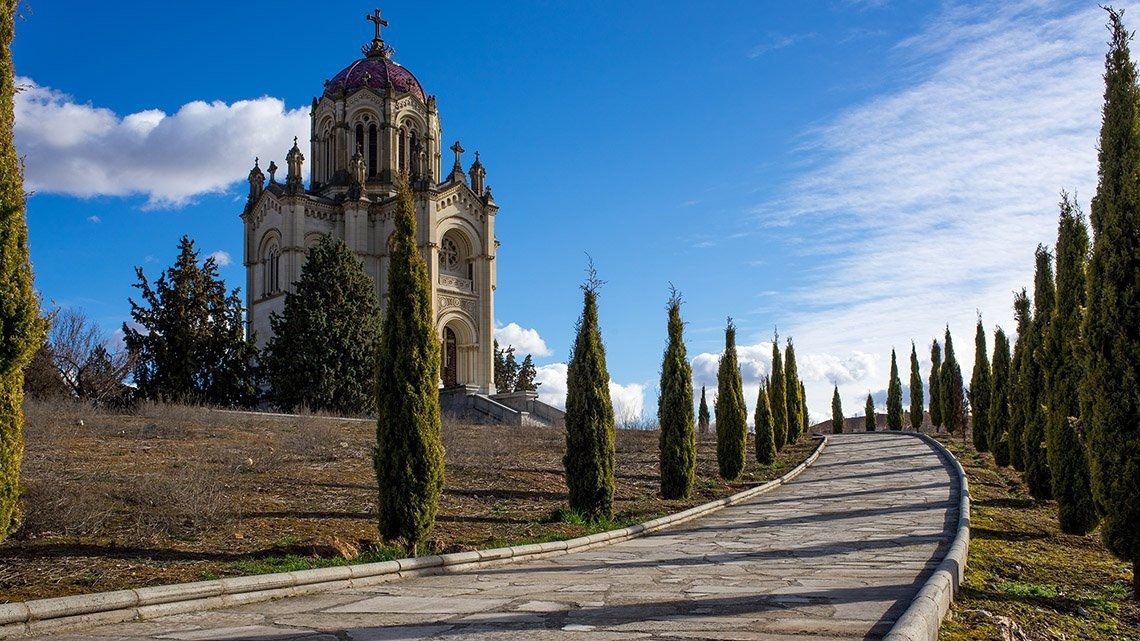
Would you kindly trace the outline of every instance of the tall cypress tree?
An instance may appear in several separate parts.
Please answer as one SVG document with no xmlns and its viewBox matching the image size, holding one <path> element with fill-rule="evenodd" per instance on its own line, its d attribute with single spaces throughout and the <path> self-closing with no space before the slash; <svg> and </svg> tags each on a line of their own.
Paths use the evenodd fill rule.
<svg viewBox="0 0 1140 641">
<path fill-rule="evenodd" d="M 588 277 L 582 288 L 584 295 L 583 311 L 578 322 L 576 338 L 567 371 L 566 423 L 566 453 L 563 459 L 571 509 L 591 520 L 612 518 L 613 497 L 615 482 L 615 430 L 613 408 L 609 391 L 609 378 L 603 343 L 598 322 L 597 295 L 601 283 L 591 262 L 588 269 Z"/>
<path fill-rule="evenodd" d="M 868 392 L 865 405 L 865 431 L 875 431 L 877 426 L 877 422 L 874 403 L 872 395 Z"/>
<path fill-rule="evenodd" d="M 735 327 L 729 317 L 725 331 L 725 349 L 720 361 L 718 375 L 718 396 L 715 404 L 717 444 L 717 459 L 720 476 L 727 480 L 733 480 L 739 477 L 743 470 L 746 462 L 747 428 L 747 417 L 735 341 Z"/>
<path fill-rule="evenodd" d="M 772 346 L 772 370 L 767 391 L 773 417 L 774 440 L 777 451 L 781 450 L 788 441 L 789 425 L 789 418 L 787 414 L 787 389 L 781 353 L 779 347 L 778 334 L 774 334 Z"/>
<path fill-rule="evenodd" d="M 911 426 L 916 432 L 920 430 L 924 419 L 924 391 L 922 378 L 914 341 L 912 341 L 912 352 L 910 358 L 910 420 Z"/>
<path fill-rule="evenodd" d="M 890 376 L 887 399 L 887 421 L 889 430 L 898 431 L 902 431 L 903 425 L 902 387 L 897 364 L 896 352 L 892 348 Z"/>
<path fill-rule="evenodd" d="M 940 345 L 936 339 L 932 342 L 931 349 L 931 367 L 928 381 L 930 416 L 932 425 L 936 428 L 940 427 L 943 423 L 941 404 L 941 396 L 940 392 L 941 386 L 940 380 L 942 360 L 942 353 Z"/>
<path fill-rule="evenodd" d="M 378 518 L 380 535 L 386 540 L 403 542 L 409 555 L 415 556 L 418 545 L 433 528 L 444 481 L 444 452 L 442 444 L 438 384 L 440 372 L 440 346 L 433 319 L 431 292 L 427 266 L 416 245 L 415 204 L 405 176 L 399 181 L 394 235 L 391 245 L 387 307 L 377 354 L 377 445 L 374 451 L 374 469 L 378 482 Z"/>
<path fill-rule="evenodd" d="M 800 383 L 793 342 L 789 336 L 786 345 L 784 363 L 784 374 L 786 390 L 787 416 L 787 433 L 786 442 L 791 445 L 797 442 L 803 430 L 803 424 L 806 410 L 801 397 Z"/>
<path fill-rule="evenodd" d="M 702 386 L 700 403 L 699 405 L 697 425 L 698 425 L 698 430 L 701 434 L 705 434 L 709 432 L 711 422 L 711 418 L 706 398 L 706 390 L 704 386 Z"/>
<path fill-rule="evenodd" d="M 806 387 L 801 379 L 799 386 L 800 404 L 803 409 L 801 414 L 802 420 L 802 425 L 800 431 L 801 435 L 809 432 L 809 414 L 806 402 Z"/>
<path fill-rule="evenodd" d="M 940 388 L 942 420 L 949 432 L 954 433 L 958 428 L 965 429 L 965 401 L 963 389 L 963 381 L 960 368 L 954 353 L 951 334 L 948 325 L 945 332 L 944 347 L 944 360 L 940 369 Z"/>
<path fill-rule="evenodd" d="M 1080 414 L 1079 389 L 1083 370 L 1081 363 L 1080 326 L 1086 299 L 1086 265 L 1089 248 L 1088 234 L 1082 213 L 1068 195 L 1062 193 L 1056 256 L 1056 302 L 1044 349 L 1046 425 L 1046 453 L 1052 481 L 1052 494 L 1056 498 L 1060 527 L 1064 532 L 1084 535 L 1096 526 L 1098 519 L 1093 498 L 1085 445 L 1076 428 Z"/>
<path fill-rule="evenodd" d="M 668 340 L 662 363 L 658 409 L 661 494 L 666 499 L 688 498 L 694 481 L 696 465 L 696 450 L 693 408 L 692 372 L 683 338 L 683 324 L 680 313 L 681 297 L 673 287 L 667 306 L 667 324 Z"/>
<path fill-rule="evenodd" d="M 1082 421 L 1088 433 L 1093 493 L 1102 518 L 1101 537 L 1114 555 L 1133 564 L 1133 596 L 1140 600 L 1140 491 L 1140 403 L 1140 382 L 1135 371 L 1140 359 L 1140 251 L 1140 186 L 1136 169 L 1140 164 L 1140 127 L 1137 110 L 1140 99 L 1136 69 L 1129 52 L 1130 33 L 1123 26 L 1120 12 L 1109 9 L 1112 40 L 1106 58 L 1105 93 L 1099 149 L 1098 186 L 1091 208 L 1091 224 L 1094 235 L 1091 258 L 1088 267 L 1088 310 L 1083 323 L 1086 356 L 1084 380 L 1081 387 Z"/>
<path fill-rule="evenodd" d="M 1054 304 L 1054 279 L 1052 267 L 1052 256 L 1044 246 L 1039 246 L 1036 253 L 1036 267 L 1033 323 L 1030 330 L 1026 356 L 1025 397 L 1025 427 L 1022 434 L 1023 440 L 1025 472 L 1024 476 L 1030 492 L 1036 499 L 1052 499 L 1052 489 L 1045 445 L 1045 385 L 1042 361 L 1044 343 L 1052 320 Z"/>
<path fill-rule="evenodd" d="M 39 315 L 29 256 L 22 172 L 13 139 L 15 86 L 11 51 L 17 0 L 6 0 L 0 15 L 0 543 L 19 525 L 19 476 L 24 448 L 22 403 L 24 380 L 23 369 L 43 342 L 47 324 Z"/>
<path fill-rule="evenodd" d="M 985 332 L 980 315 L 976 325 L 975 347 L 975 358 L 969 393 L 972 418 L 973 442 L 975 449 L 980 452 L 989 451 L 990 447 L 988 438 L 989 434 L 990 376 L 990 364 L 987 354 L 987 345 Z"/>
<path fill-rule="evenodd" d="M 755 446 L 757 462 L 762 465 L 770 465 L 776 461 L 777 452 L 775 446 L 773 427 L 772 414 L 766 389 L 768 381 L 763 381 L 759 387 L 758 398 L 754 417 L 755 423 Z"/>
<path fill-rule="evenodd" d="M 990 404 L 988 416 L 989 435 L 987 439 L 996 464 L 1003 467 L 1010 465 L 1010 437 L 1009 433 L 1011 419 L 1010 414 L 1010 384 L 1012 372 L 1009 340 L 1002 328 L 998 327 L 995 331 L 994 355 L 992 364 Z"/>
<path fill-rule="evenodd" d="M 1014 297 L 1014 314 L 1017 325 L 1017 338 L 1013 347 L 1013 354 L 1011 362 L 1008 399 L 1010 416 L 1007 432 L 1010 460 L 1015 470 L 1025 471 L 1023 436 L 1027 419 L 1026 410 L 1028 406 L 1026 382 L 1028 354 L 1032 321 L 1031 303 L 1025 287 Z"/>
<path fill-rule="evenodd" d="M 302 406 L 315 411 L 329 411 L 347 415 L 369 414 L 375 411 L 374 371 L 382 317 L 374 286 L 361 262 L 344 241 L 326 234 L 308 252 L 306 262 L 292 292 L 285 293 L 284 315 L 272 314 L 270 320 L 274 335 L 267 344 L 262 362 L 275 402 L 284 409 L 291 411 Z"/>
<path fill-rule="evenodd" d="M 835 385 L 832 400 L 832 434 L 842 434 L 844 429 L 844 418 L 841 401 L 837 387 Z"/>
</svg>

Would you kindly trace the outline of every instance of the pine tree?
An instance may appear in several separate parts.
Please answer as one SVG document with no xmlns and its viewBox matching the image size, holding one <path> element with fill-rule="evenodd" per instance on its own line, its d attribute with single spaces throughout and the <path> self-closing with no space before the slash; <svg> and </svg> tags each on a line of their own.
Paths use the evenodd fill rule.
<svg viewBox="0 0 1140 641">
<path fill-rule="evenodd" d="M 784 361 L 784 376 L 786 389 L 787 419 L 787 429 L 786 444 L 793 444 L 797 442 L 803 430 L 803 424 L 806 410 L 802 402 L 800 386 L 793 342 L 789 336 L 786 346 Z"/>
<path fill-rule="evenodd" d="M 24 379 L 23 369 L 44 341 L 46 324 L 40 316 L 29 257 L 25 205 L 21 166 L 13 140 L 15 83 L 11 51 L 17 0 L 6 0 L 0 15 L 0 543 L 19 525 L 19 476 L 24 447 L 22 406 Z"/>
<path fill-rule="evenodd" d="M 735 341 L 735 327 L 729 317 L 725 331 L 725 350 L 720 360 L 718 375 L 718 396 L 715 404 L 717 444 L 717 459 L 720 476 L 726 480 L 733 480 L 739 477 L 743 470 L 746 462 L 747 425 L 746 408 L 743 393 L 741 376 L 738 363 Z"/>
<path fill-rule="evenodd" d="M 1086 372 L 1081 388 L 1081 416 L 1088 438 L 1093 493 L 1102 519 L 1101 536 L 1111 553 L 1133 565 L 1133 598 L 1140 599 L 1140 474 L 1140 385 L 1135 369 L 1140 361 L 1140 217 L 1140 188 L 1136 168 L 1140 163 L 1140 130 L 1137 111 L 1140 100 L 1136 69 L 1129 52 L 1130 33 L 1122 26 L 1121 13 L 1109 8 L 1112 39 L 1106 59 L 1105 94 L 1099 149 L 1098 184 L 1091 211 L 1093 243 L 1088 269 L 1088 302 L 1083 327 Z"/>
<path fill-rule="evenodd" d="M 868 393 L 865 406 L 865 431 L 875 431 L 877 426 L 877 419 L 876 419 L 874 402 L 871 394 Z"/>
<path fill-rule="evenodd" d="M 932 342 L 931 351 L 931 367 L 928 381 L 930 416 L 932 425 L 937 429 L 942 426 L 943 422 L 941 406 L 942 405 L 940 392 L 941 386 L 940 382 L 942 361 L 942 354 L 940 345 L 936 339 Z"/>
<path fill-rule="evenodd" d="M 391 244 L 387 304 L 377 356 L 377 445 L 374 451 L 374 468 L 378 482 L 378 519 L 380 535 L 386 540 L 402 542 L 409 555 L 413 556 L 434 525 L 444 480 L 444 451 L 442 443 L 438 386 L 441 359 L 440 346 L 433 319 L 430 283 L 426 264 L 416 245 L 415 204 L 405 176 L 398 183 L 395 230 Z"/>
<path fill-rule="evenodd" d="M 1002 328 L 998 327 L 995 331 L 994 355 L 992 364 L 990 404 L 988 418 L 989 435 L 987 439 L 996 464 L 1003 467 L 1010 465 L 1010 436 L 1009 432 L 1011 420 L 1010 413 L 1010 384 L 1012 372 L 1011 365 L 1010 345 L 1007 337 Z"/>
<path fill-rule="evenodd" d="M 990 447 L 988 439 L 989 435 L 990 377 L 990 365 L 987 353 L 987 345 L 985 332 L 980 315 L 976 325 L 975 347 L 975 358 L 969 393 L 969 397 L 972 416 L 973 443 L 976 450 L 980 452 L 989 451 Z"/>
<path fill-rule="evenodd" d="M 1025 288 L 1014 296 L 1014 316 L 1017 323 L 1017 338 L 1014 344 L 1010 370 L 1009 389 L 1008 399 L 1010 415 L 1007 431 L 1010 461 L 1015 470 L 1021 471 L 1025 470 L 1023 435 L 1027 419 L 1026 410 L 1028 406 L 1026 383 L 1029 339 L 1032 323 L 1031 303 Z"/>
<path fill-rule="evenodd" d="M 1084 534 L 1095 528 L 1098 519 L 1093 498 L 1085 445 L 1076 428 L 1080 414 L 1079 389 L 1083 370 L 1081 363 L 1080 326 L 1086 299 L 1086 265 L 1089 248 L 1088 234 L 1082 213 L 1068 195 L 1062 193 L 1056 256 L 1056 302 L 1044 349 L 1046 425 L 1046 453 L 1052 481 L 1052 494 L 1056 498 L 1060 527 L 1065 533 Z"/>
<path fill-rule="evenodd" d="M 755 423 L 755 445 L 757 462 L 762 465 L 771 465 L 776 461 L 777 453 L 774 438 L 772 414 L 766 389 L 768 381 L 763 381 L 759 387 L 758 396 L 754 419 Z"/>
<path fill-rule="evenodd" d="M 772 370 L 767 391 L 770 405 L 773 416 L 773 426 L 774 440 L 777 451 L 781 450 L 788 441 L 789 425 L 789 418 L 787 414 L 787 389 L 781 354 L 779 348 L 778 333 L 773 337 L 772 350 Z"/>
<path fill-rule="evenodd" d="M 700 403 L 698 413 L 698 431 L 702 434 L 706 434 L 710 431 L 711 418 L 706 399 L 706 390 L 704 386 L 702 386 Z"/>
<path fill-rule="evenodd" d="M 890 376 L 887 399 L 887 422 L 889 430 L 898 431 L 902 431 L 903 425 L 902 387 L 897 364 L 896 352 L 892 348 Z"/>
<path fill-rule="evenodd" d="M 1025 387 L 1025 425 L 1022 435 L 1023 439 L 1024 477 L 1030 492 L 1035 498 L 1043 500 L 1052 498 L 1052 489 L 1045 444 L 1045 384 L 1042 360 L 1044 343 L 1052 320 L 1054 304 L 1054 277 L 1052 267 L 1052 256 L 1044 246 L 1039 246 L 1036 253 L 1036 267 L 1033 323 L 1028 336 L 1026 356 L 1026 374 L 1023 380 Z"/>
<path fill-rule="evenodd" d="M 942 420 L 948 431 L 952 433 L 960 428 L 965 429 L 965 402 L 961 370 L 954 353 L 951 334 L 947 325 L 944 340 L 944 360 L 940 368 L 940 391 Z"/>
<path fill-rule="evenodd" d="M 658 409 L 661 492 L 663 498 L 670 499 L 688 498 L 695 478 L 696 462 L 696 450 L 693 409 L 692 373 L 683 338 L 683 324 L 680 313 L 681 297 L 673 287 L 667 306 L 668 319 L 667 323 L 668 341 L 662 363 Z"/>
<path fill-rule="evenodd" d="M 920 431 L 924 418 L 924 391 L 919 362 L 917 356 L 915 343 L 912 340 L 912 351 L 910 359 L 910 422 L 912 427 L 916 432 Z"/>
<path fill-rule="evenodd" d="M 134 286 L 140 290 L 144 306 L 129 299 L 134 326 L 123 323 L 124 342 L 134 361 L 133 377 L 140 397 L 154 400 L 183 403 L 204 403 L 225 406 L 249 406 L 255 401 L 257 392 L 253 363 L 257 357 L 253 337 L 245 337 L 244 310 L 236 289 L 227 295 L 224 282 L 220 279 L 214 258 L 207 258 L 199 267 L 197 251 L 189 237 L 183 236 L 180 241 L 178 258 L 173 266 L 163 272 L 151 287 L 141 267 L 136 267 L 138 282 Z"/>
<path fill-rule="evenodd" d="M 514 388 L 514 392 L 537 391 L 538 386 L 542 383 L 536 383 L 535 379 L 537 375 L 537 371 L 531 354 L 527 354 L 519 368 Z"/>
<path fill-rule="evenodd" d="M 359 259 L 343 241 L 331 235 L 325 235 L 310 249 L 294 290 L 285 294 L 284 315 L 272 314 L 270 319 L 273 335 L 266 346 L 262 361 L 274 402 L 287 412 L 302 408 L 348 415 L 373 414 L 376 409 L 374 375 L 382 318 L 373 283 Z"/>
<path fill-rule="evenodd" d="M 832 400 L 832 434 L 842 434 L 844 430 L 844 418 L 841 401 L 837 387 L 835 385 Z"/>
<path fill-rule="evenodd" d="M 563 460 L 571 510 L 592 521 L 612 518 L 614 485 L 615 429 L 613 409 L 609 391 L 610 379 L 606 365 L 605 350 L 598 322 L 597 295 L 601 284 L 591 261 L 588 268 L 588 278 L 582 286 L 584 298 L 583 311 L 578 321 L 576 337 L 567 372 L 566 423 L 566 453 Z"/>
</svg>

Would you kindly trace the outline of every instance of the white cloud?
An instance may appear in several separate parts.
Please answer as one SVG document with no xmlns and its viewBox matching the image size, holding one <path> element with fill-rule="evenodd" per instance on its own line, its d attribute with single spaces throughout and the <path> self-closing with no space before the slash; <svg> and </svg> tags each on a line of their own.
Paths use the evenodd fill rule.
<svg viewBox="0 0 1140 641">
<path fill-rule="evenodd" d="M 310 126 L 307 108 L 288 110 L 280 99 L 265 97 L 231 103 L 194 101 L 169 114 L 153 109 L 120 116 L 108 109 L 77 103 L 70 95 L 19 77 L 16 84 L 26 87 L 15 97 L 15 141 L 20 154 L 26 156 L 26 188 L 31 191 L 81 196 L 146 194 L 149 207 L 180 206 L 200 194 L 222 192 L 245 178 L 256 155 L 264 159 L 283 158 L 294 136 L 305 138 Z"/>
<path fill-rule="evenodd" d="M 929 70 L 905 87 L 855 106 L 810 133 L 802 152 L 809 169 L 785 189 L 782 196 L 756 209 L 761 226 L 794 223 L 817 253 L 817 265 L 809 282 L 794 297 L 795 312 L 787 324 L 798 344 L 816 353 L 800 358 L 801 373 L 810 372 L 817 384 L 807 384 L 810 405 L 816 415 L 826 415 L 833 381 L 838 384 L 845 404 L 887 384 L 879 363 L 886 363 L 892 346 L 900 352 L 900 375 L 906 379 L 909 340 L 925 346 L 950 323 L 966 379 L 972 364 L 974 323 L 979 310 L 991 335 L 995 324 L 1012 329 L 1012 290 L 1032 284 L 1033 252 L 1038 243 L 1054 243 L 1060 190 L 1076 191 L 1086 204 L 1095 189 L 1097 138 L 1102 98 L 1105 13 L 1092 3 L 1075 8 L 1058 0 L 1037 0 L 980 6 L 951 4 L 918 34 L 895 47 L 908 71 Z"/>
<path fill-rule="evenodd" d="M 503 350 L 512 345 L 515 350 L 516 357 L 520 360 L 527 354 L 535 356 L 550 356 L 552 352 L 541 337 L 537 330 L 524 328 L 513 322 L 503 326 L 495 328 L 495 338 Z"/>
<path fill-rule="evenodd" d="M 224 267 L 229 266 L 233 262 L 230 254 L 222 249 L 209 254 L 208 258 L 212 258 L 219 267 Z"/>
<path fill-rule="evenodd" d="M 645 391 L 644 386 L 636 383 L 623 385 L 610 380 L 609 387 L 616 422 L 620 426 L 624 424 L 637 424 L 641 422 L 644 413 Z M 538 389 L 539 400 L 559 408 L 565 409 L 567 386 L 567 363 L 554 363 L 537 367 L 535 381 L 540 384 Z"/>
<path fill-rule="evenodd" d="M 97 224 L 101 222 L 101 218 L 95 215 L 94 215 L 87 217 L 87 221 L 93 224 Z"/>
</svg>

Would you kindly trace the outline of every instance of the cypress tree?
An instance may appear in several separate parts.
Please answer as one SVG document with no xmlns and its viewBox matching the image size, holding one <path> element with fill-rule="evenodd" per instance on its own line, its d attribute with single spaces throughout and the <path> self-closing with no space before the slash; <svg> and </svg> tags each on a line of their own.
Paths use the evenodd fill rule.
<svg viewBox="0 0 1140 641">
<path fill-rule="evenodd" d="M 781 355 L 779 347 L 778 334 L 774 334 L 772 346 L 772 370 L 767 391 L 773 417 L 773 424 L 774 440 L 777 451 L 781 450 L 788 441 L 789 425 L 789 418 L 787 414 L 787 389 Z"/>
<path fill-rule="evenodd" d="M 1098 185 L 1091 209 L 1093 244 L 1088 269 L 1088 301 L 1083 327 L 1085 346 L 1085 377 L 1081 385 L 1082 421 L 1088 433 L 1093 492 L 1102 521 L 1101 536 L 1111 553 L 1133 565 L 1133 598 L 1140 599 L 1140 474 L 1140 384 L 1135 371 L 1140 359 L 1140 241 L 1140 188 L 1136 168 L 1140 163 L 1140 139 L 1137 110 L 1140 99 L 1136 69 L 1129 52 L 1130 33 L 1123 26 L 1120 12 L 1109 9 L 1112 40 L 1106 57 L 1105 94 L 1099 149 Z"/>
<path fill-rule="evenodd" d="M 1015 470 L 1024 471 L 1025 467 L 1023 439 L 1027 418 L 1025 410 L 1028 406 L 1025 380 L 1027 373 L 1028 347 L 1032 321 L 1031 303 L 1025 287 L 1014 297 L 1014 314 L 1017 325 L 1017 338 L 1014 344 L 1010 370 L 1009 391 L 1008 398 L 1010 417 L 1007 431 L 1010 460 Z"/>
<path fill-rule="evenodd" d="M 835 385 L 832 400 L 832 434 L 842 434 L 844 429 L 844 418 L 841 401 L 837 387 Z"/>
<path fill-rule="evenodd" d="M 702 434 L 707 434 L 710 428 L 711 418 L 706 399 L 706 390 L 704 386 L 702 386 L 700 403 L 698 413 L 698 431 Z"/>
<path fill-rule="evenodd" d="M 609 391 L 609 378 L 597 312 L 597 294 L 601 283 L 591 262 L 588 268 L 588 277 L 582 288 L 584 295 L 583 311 L 578 322 L 576 338 L 567 371 L 566 424 L 566 453 L 563 460 L 571 510 L 594 521 L 612 518 L 614 484 L 615 430 L 613 409 Z"/>
<path fill-rule="evenodd" d="M 936 339 L 932 342 L 931 351 L 931 367 L 928 381 L 930 416 L 932 425 L 937 429 L 943 424 L 941 405 L 941 396 L 940 392 L 941 386 L 940 380 L 942 360 L 942 354 L 940 345 Z"/>
<path fill-rule="evenodd" d="M 912 340 L 912 351 L 910 359 L 910 423 L 915 432 L 920 431 L 924 417 L 924 391 L 919 362 L 917 356 L 915 343 Z"/>
<path fill-rule="evenodd" d="M 683 338 L 683 324 L 680 314 L 681 298 L 678 292 L 673 288 L 667 305 L 668 320 L 667 324 L 668 340 L 662 363 L 658 409 L 661 494 L 666 499 L 688 498 L 693 485 L 696 466 L 696 451 L 693 408 L 692 373 Z"/>
<path fill-rule="evenodd" d="M 994 356 L 992 366 L 990 404 L 987 421 L 989 429 L 988 442 L 996 464 L 1003 467 L 1010 465 L 1010 437 L 1009 433 L 1011 419 L 1009 398 L 1010 394 L 1011 366 L 1010 344 L 1004 330 L 999 327 L 995 330 Z"/>
<path fill-rule="evenodd" d="M 959 428 L 965 429 L 965 400 L 963 390 L 963 382 L 960 368 L 954 353 L 951 334 L 948 325 L 945 332 L 944 347 L 944 353 L 945 359 L 940 368 L 940 388 L 942 420 L 949 432 L 953 433 Z"/>
<path fill-rule="evenodd" d="M 720 476 L 728 481 L 738 478 L 742 472 L 746 463 L 747 419 L 735 342 L 735 328 L 730 317 L 725 328 L 725 350 L 720 360 L 718 375 L 718 396 L 715 404 L 717 444 L 717 459 Z"/>
<path fill-rule="evenodd" d="M 25 205 L 21 166 L 13 140 L 15 83 L 11 51 L 17 0 L 7 0 L 0 14 L 0 543 L 19 525 L 19 476 L 24 448 L 22 403 L 24 380 L 23 369 L 43 342 L 47 323 L 40 317 L 29 257 Z"/>
<path fill-rule="evenodd" d="M 1026 392 L 1025 427 L 1022 433 L 1025 471 L 1024 476 L 1030 492 L 1037 499 L 1052 499 L 1051 483 L 1045 444 L 1045 385 L 1042 361 L 1044 342 L 1051 323 L 1054 305 L 1054 278 L 1052 268 L 1052 257 L 1044 246 L 1039 246 L 1036 253 L 1036 267 L 1033 323 L 1030 330 L 1026 354 L 1026 375 L 1023 380 Z"/>
<path fill-rule="evenodd" d="M 980 315 L 976 325 L 975 347 L 975 358 L 969 394 L 972 417 L 973 443 L 976 450 L 980 452 L 984 452 L 990 449 L 988 438 L 989 434 L 990 376 L 990 365 L 987 353 L 987 345 L 985 332 Z"/>
<path fill-rule="evenodd" d="M 757 462 L 762 465 L 770 465 L 775 462 L 777 455 L 774 438 L 772 414 L 766 389 L 767 381 L 763 381 L 759 387 L 758 397 L 755 414 L 755 446 Z"/>
<path fill-rule="evenodd" d="M 875 431 L 877 425 L 874 402 L 871 394 L 868 393 L 865 406 L 865 431 Z"/>
<path fill-rule="evenodd" d="M 801 379 L 799 386 L 800 400 L 800 404 L 803 409 L 801 414 L 802 418 L 802 426 L 800 431 L 801 435 L 806 434 L 809 430 L 809 414 L 806 403 L 806 390 L 803 382 Z"/>
<path fill-rule="evenodd" d="M 902 387 L 897 364 L 896 352 L 892 348 L 890 376 L 887 399 L 887 421 L 889 430 L 898 431 L 902 431 L 903 425 Z"/>
<path fill-rule="evenodd" d="M 438 387 L 441 353 L 433 318 L 431 292 L 427 266 L 416 245 L 415 204 L 405 176 L 398 184 L 395 230 L 391 246 L 387 306 L 379 344 L 376 381 L 377 399 L 377 444 L 374 454 L 374 468 L 378 482 L 378 518 L 380 535 L 386 540 L 403 542 L 409 555 L 414 556 L 418 545 L 433 528 L 444 479 L 444 464 Z"/>
<path fill-rule="evenodd" d="M 784 375 L 786 387 L 787 419 L 787 431 L 786 444 L 793 444 L 797 442 L 802 432 L 805 415 L 805 410 L 801 396 L 800 383 L 792 339 L 788 337 L 786 345 L 784 363 Z"/>
<path fill-rule="evenodd" d="M 1093 499 L 1085 446 L 1076 428 L 1080 414 L 1079 389 L 1083 370 L 1081 365 L 1080 326 L 1086 299 L 1086 282 L 1085 271 L 1089 245 L 1088 235 L 1082 213 L 1066 194 L 1062 194 L 1056 255 L 1056 302 L 1044 349 L 1046 424 L 1046 453 L 1052 481 L 1052 492 L 1057 502 L 1059 524 L 1064 533 L 1085 534 L 1096 526 L 1098 519 Z"/>
<path fill-rule="evenodd" d="M 381 311 L 374 287 L 361 262 L 344 241 L 326 234 L 308 252 L 306 262 L 292 292 L 285 293 L 284 315 L 272 314 L 270 320 L 274 335 L 267 344 L 262 361 L 275 403 L 290 412 L 302 406 L 315 411 L 329 411 L 345 415 L 369 414 L 375 411 L 374 371 L 376 366 L 376 353 L 381 331 Z"/>
</svg>

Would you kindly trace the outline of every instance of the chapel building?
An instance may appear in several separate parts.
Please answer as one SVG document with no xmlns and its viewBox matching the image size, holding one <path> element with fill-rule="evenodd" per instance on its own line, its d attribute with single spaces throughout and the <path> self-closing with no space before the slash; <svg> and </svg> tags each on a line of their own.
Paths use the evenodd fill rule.
<svg viewBox="0 0 1140 641">
<path fill-rule="evenodd" d="M 312 103 L 309 155 L 312 164 L 308 189 L 303 180 L 304 156 L 296 140 L 286 156 L 286 177 L 279 183 L 275 162 L 267 165 L 268 182 L 256 158 L 249 176 L 249 197 L 241 217 L 244 223 L 244 258 L 249 328 L 262 348 L 271 336 L 270 314 L 284 312 L 285 293 L 299 280 L 308 249 L 325 233 L 341 238 L 359 258 L 373 282 L 381 306 L 386 308 L 390 241 L 394 232 L 397 180 L 406 175 L 415 197 L 417 244 L 428 265 L 435 323 L 441 342 L 441 384 L 447 388 L 461 386 L 474 394 L 494 394 L 493 349 L 496 238 L 493 224 L 497 211 L 478 153 L 466 172 L 461 165 L 462 148 L 458 142 L 444 148 L 437 103 L 411 72 L 392 59 L 392 49 L 381 39 L 381 27 L 387 26 L 378 9 L 366 18 L 375 24 L 375 38 L 362 49 L 364 55 L 332 77 Z M 447 175 L 441 172 L 443 157 L 454 161 Z"/>
</svg>

